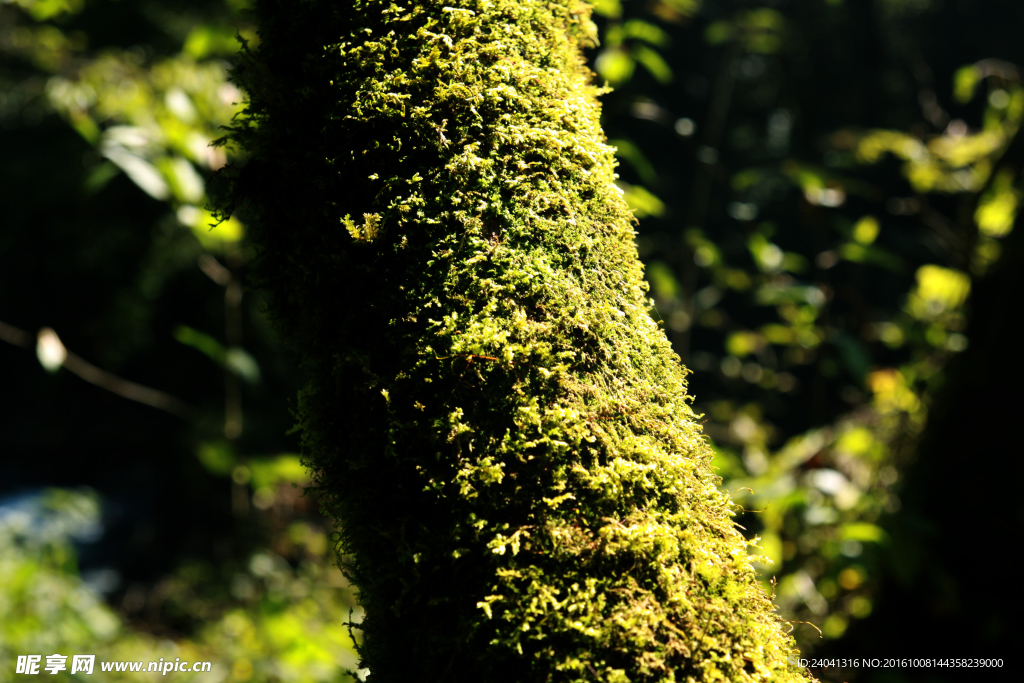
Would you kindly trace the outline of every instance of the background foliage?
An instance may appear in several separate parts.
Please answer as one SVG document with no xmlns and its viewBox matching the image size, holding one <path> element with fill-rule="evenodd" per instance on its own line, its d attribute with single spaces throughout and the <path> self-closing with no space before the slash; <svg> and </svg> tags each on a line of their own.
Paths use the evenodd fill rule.
<svg viewBox="0 0 1024 683">
<path fill-rule="evenodd" d="M 651 3 L 599 1 L 602 46 L 591 55 L 598 75 L 616 88 L 604 98 L 604 128 L 619 150 L 621 183 L 634 210 L 654 308 L 685 364 L 726 488 L 747 511 L 739 521 L 773 561 L 762 573 L 784 618 L 818 625 L 793 624 L 804 651 L 848 656 L 1009 656 L 1018 628 L 987 559 L 1009 542 L 1007 526 L 1021 517 L 1005 491 L 1014 404 L 997 399 L 1020 372 L 1016 359 L 1019 233 L 1014 232 L 1023 159 L 1018 129 L 1024 110 L 1018 31 L 1024 10 L 1013 0 L 776 0 L 655 0 Z M 0 648 L 4 656 L 56 647 L 142 660 L 166 651 L 206 652 L 232 680 L 335 680 L 354 660 L 344 623 L 355 600 L 332 565 L 330 533 L 302 486 L 287 402 L 300 380 L 264 324 L 257 295 L 245 291 L 246 229 L 237 221 L 211 230 L 206 185 L 231 151 L 209 146 L 244 97 L 226 78 L 239 36 L 256 41 L 243 2 L 22 0 L 0 4 L 0 324 L 2 496 L 0 500 Z M 116 376 L 163 392 L 146 406 Z M 957 673 L 901 671 L 888 680 L 954 679 Z M 816 671 L 825 680 L 871 680 L 880 673 Z M 36 332 L 50 326 L 62 344 L 38 347 Z M 56 638 L 46 627 L 56 613 L 70 626 Z"/>
</svg>

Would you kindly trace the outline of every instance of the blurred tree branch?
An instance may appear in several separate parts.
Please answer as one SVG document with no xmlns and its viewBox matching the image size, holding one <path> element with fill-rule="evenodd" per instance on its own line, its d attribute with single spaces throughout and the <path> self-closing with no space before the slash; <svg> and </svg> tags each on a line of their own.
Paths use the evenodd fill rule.
<svg viewBox="0 0 1024 683">
<path fill-rule="evenodd" d="M 50 328 L 42 328 L 37 337 L 37 351 L 40 355 L 41 361 L 48 370 L 63 366 L 72 373 L 93 384 L 125 398 L 162 410 L 183 418 L 189 417 L 194 410 L 181 400 L 166 393 L 124 379 L 101 369 L 66 349 L 56 333 Z M 16 346 L 27 348 L 31 347 L 33 337 L 30 333 L 0 321 L 0 339 Z"/>
</svg>

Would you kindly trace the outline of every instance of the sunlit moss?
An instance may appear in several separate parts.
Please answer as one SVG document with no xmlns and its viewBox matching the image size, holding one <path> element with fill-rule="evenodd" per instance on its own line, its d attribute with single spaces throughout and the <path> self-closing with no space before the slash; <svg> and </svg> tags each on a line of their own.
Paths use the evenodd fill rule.
<svg viewBox="0 0 1024 683">
<path fill-rule="evenodd" d="M 755 576 L 729 497 L 717 490 L 712 457 L 686 396 L 685 371 L 651 317 L 629 211 L 615 180 L 613 154 L 599 126 L 598 93 L 579 50 L 595 41 L 587 5 L 573 1 L 472 0 L 453 3 L 257 3 L 261 44 L 245 55 L 236 75 L 251 99 L 230 138 L 252 155 L 247 167 L 231 171 L 232 198 L 258 245 L 257 275 L 271 296 L 271 313 L 312 377 L 299 402 L 305 453 L 314 471 L 314 488 L 341 525 L 341 551 L 367 612 L 361 656 L 375 681 L 559 681 L 806 680 L 806 674 L 788 660 L 796 651 Z"/>
</svg>

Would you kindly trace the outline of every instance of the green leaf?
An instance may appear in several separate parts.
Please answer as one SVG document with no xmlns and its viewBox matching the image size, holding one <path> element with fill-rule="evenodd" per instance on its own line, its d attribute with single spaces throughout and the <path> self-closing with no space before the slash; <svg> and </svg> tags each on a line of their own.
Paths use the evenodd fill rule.
<svg viewBox="0 0 1024 683">
<path fill-rule="evenodd" d="M 735 32 L 733 24 L 727 21 L 717 21 L 710 24 L 705 30 L 705 41 L 711 45 L 718 45 L 726 42 L 732 38 Z"/>
<path fill-rule="evenodd" d="M 609 144 L 616 148 L 616 156 L 621 160 L 628 162 L 637 173 L 643 183 L 651 185 L 657 183 L 657 174 L 654 167 L 643 152 L 638 145 L 627 139 L 615 139 L 609 141 Z"/>
<path fill-rule="evenodd" d="M 840 530 L 840 536 L 841 540 L 850 540 L 862 542 L 868 542 L 880 543 L 888 541 L 888 534 L 881 528 L 873 524 L 865 522 L 856 522 L 843 525 Z"/>
<path fill-rule="evenodd" d="M 658 47 L 665 47 L 670 44 L 671 40 L 669 36 L 665 31 L 653 24 L 637 19 L 629 19 L 623 26 L 624 33 L 626 37 L 643 41 Z"/>
<path fill-rule="evenodd" d="M 956 71 L 953 78 L 953 85 L 954 97 L 959 103 L 964 104 L 970 101 L 973 97 L 976 87 L 983 77 L 981 71 L 976 65 L 969 65 L 961 68 Z"/>
<path fill-rule="evenodd" d="M 656 298 L 666 302 L 675 300 L 681 294 L 681 288 L 671 268 L 660 261 L 654 261 L 646 266 L 645 270 L 646 278 L 651 284 L 653 292 Z"/>
<path fill-rule="evenodd" d="M 622 16 L 622 8 L 620 0 L 594 0 L 593 7 L 595 13 L 606 18 L 616 19 Z"/>
<path fill-rule="evenodd" d="M 223 56 L 232 55 L 238 52 L 240 45 L 234 28 L 219 27 L 206 25 L 200 25 L 190 31 L 184 43 L 183 52 L 196 60 L 200 60 L 215 56 Z"/>
<path fill-rule="evenodd" d="M 199 351 L 213 360 L 220 365 L 225 365 L 227 353 L 223 345 L 211 336 L 184 325 L 178 325 L 173 331 L 173 335 L 176 341 Z"/>
<path fill-rule="evenodd" d="M 642 218 L 650 216 L 658 217 L 664 214 L 665 210 L 665 205 L 660 199 L 641 186 L 632 186 L 625 183 L 618 183 L 623 187 L 624 197 L 629 207 L 637 218 Z"/>
<path fill-rule="evenodd" d="M 252 488 L 262 488 L 283 482 L 303 485 L 309 482 L 309 474 L 307 468 L 303 465 L 299 456 L 292 454 L 284 454 L 273 457 L 251 459 L 249 465 L 252 475 Z"/>
<path fill-rule="evenodd" d="M 247 352 L 243 349 L 238 347 L 234 347 L 227 350 L 224 365 L 248 383 L 251 384 L 258 384 L 260 380 L 260 371 L 256 360 Z"/>
<path fill-rule="evenodd" d="M 632 52 L 634 57 L 659 83 L 666 84 L 672 81 L 673 77 L 673 73 L 671 68 L 663 58 L 657 52 L 650 48 L 643 45 L 633 45 Z"/>
<path fill-rule="evenodd" d="M 31 15 L 36 21 L 44 21 L 65 13 L 77 13 L 84 7 L 84 0 L 15 0 L 15 3 Z"/>
<path fill-rule="evenodd" d="M 236 457 L 230 443 L 221 441 L 213 443 L 201 443 L 196 452 L 196 456 L 207 471 L 218 476 L 228 476 L 236 465 Z"/>
<path fill-rule="evenodd" d="M 206 334 L 184 325 L 178 325 L 173 332 L 174 338 L 179 342 L 196 349 L 224 368 L 232 372 L 250 384 L 257 384 L 260 380 L 260 371 L 256 360 L 247 352 L 243 349 L 238 347 L 226 348 L 217 340 Z"/>
<path fill-rule="evenodd" d="M 617 86 L 629 80 L 633 73 L 635 66 L 635 60 L 624 50 L 616 48 L 603 51 L 595 61 L 595 68 L 598 74 L 613 86 Z"/>
</svg>

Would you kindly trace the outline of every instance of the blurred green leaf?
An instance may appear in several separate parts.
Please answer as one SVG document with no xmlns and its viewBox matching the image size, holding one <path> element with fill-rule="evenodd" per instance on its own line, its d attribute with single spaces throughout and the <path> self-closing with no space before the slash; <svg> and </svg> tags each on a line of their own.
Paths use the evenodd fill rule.
<svg viewBox="0 0 1024 683">
<path fill-rule="evenodd" d="M 228 476 L 235 467 L 237 460 L 232 444 L 223 441 L 209 443 L 205 442 L 200 444 L 196 454 L 202 465 L 212 474 L 219 476 Z"/>
<path fill-rule="evenodd" d="M 906 270 L 906 265 L 903 260 L 891 252 L 882 248 L 871 245 L 866 246 L 858 243 L 847 243 L 840 246 L 838 252 L 843 259 L 857 263 L 863 263 L 877 266 L 893 272 L 901 273 Z"/>
<path fill-rule="evenodd" d="M 673 77 L 672 70 L 663 57 L 654 50 L 644 45 L 635 45 L 630 49 L 636 61 L 640 63 L 659 83 L 666 84 L 671 82 Z"/>
<path fill-rule="evenodd" d="M 238 39 L 238 34 L 235 29 L 221 26 L 199 25 L 192 29 L 185 40 L 183 48 L 183 52 L 196 60 L 200 60 L 215 56 L 231 55 L 237 53 L 241 45 Z"/>
<path fill-rule="evenodd" d="M 617 86 L 628 80 L 632 76 L 635 66 L 635 62 L 631 54 L 624 49 L 618 47 L 603 50 L 595 61 L 595 69 L 600 76 L 613 86 Z"/>
<path fill-rule="evenodd" d="M 84 0 L 13 0 L 14 4 L 18 5 L 30 14 L 35 20 L 40 21 L 47 20 L 62 14 L 69 13 L 73 14 L 81 11 L 85 5 Z"/>
<path fill-rule="evenodd" d="M 912 315 L 922 319 L 931 318 L 945 311 L 957 308 L 964 303 L 971 289 L 971 283 L 968 275 L 960 271 L 926 263 L 918 269 L 916 275 L 916 287 L 911 292 L 908 298 L 907 306 Z"/>
<path fill-rule="evenodd" d="M 618 19 L 622 14 L 622 9 L 621 0 L 596 0 L 593 5 L 595 14 L 612 19 Z"/>
<path fill-rule="evenodd" d="M 690 17 L 696 15 L 702 7 L 703 0 L 657 0 L 655 7 L 654 13 L 659 16 L 665 17 L 666 12 L 658 10 L 665 6 L 669 11 L 669 17 L 676 20 L 676 16 L 683 17 Z"/>
<path fill-rule="evenodd" d="M 665 208 L 664 203 L 657 197 L 641 186 L 630 185 L 620 182 L 619 184 L 623 189 L 625 199 L 629 207 L 637 218 L 644 218 L 650 216 L 657 217 L 663 215 Z"/>
<path fill-rule="evenodd" d="M 786 23 L 785 17 L 779 11 L 769 8 L 763 7 L 752 10 L 740 15 L 740 22 L 747 49 L 755 52 L 771 54 L 778 51 L 782 44 L 782 36 Z"/>
<path fill-rule="evenodd" d="M 1011 231 L 1015 223 L 1019 201 L 1019 191 L 1013 187 L 1014 173 L 1009 169 L 1001 169 L 994 178 L 990 188 L 980 199 L 974 217 L 980 231 L 985 236 L 994 238 L 1003 237 Z"/>
<path fill-rule="evenodd" d="M 640 148 L 634 143 L 627 139 L 615 139 L 609 140 L 609 144 L 616 148 L 616 157 L 628 163 L 637 173 L 643 183 L 651 185 L 657 182 L 657 173 L 654 167 Z"/>
<path fill-rule="evenodd" d="M 750 354 L 759 349 L 763 342 L 760 336 L 754 332 L 746 331 L 731 332 L 726 340 L 725 347 L 729 354 L 741 358 Z"/>
<path fill-rule="evenodd" d="M 309 473 L 298 455 L 283 454 L 273 457 L 251 459 L 248 465 L 251 471 L 253 488 L 262 488 L 281 483 L 292 483 L 304 485 L 310 481 Z"/>
<path fill-rule="evenodd" d="M 184 325 L 177 325 L 172 333 L 176 341 L 196 349 L 222 366 L 226 363 L 227 352 L 223 345 L 211 336 Z"/>
<path fill-rule="evenodd" d="M 875 241 L 880 229 L 879 221 L 873 216 L 868 215 L 861 218 L 854 226 L 852 235 L 855 241 L 863 245 L 869 245 Z"/>
<path fill-rule="evenodd" d="M 251 384 L 257 384 L 260 380 L 260 374 L 259 367 L 255 359 L 243 349 L 237 347 L 226 348 L 214 338 L 185 325 L 180 325 L 174 328 L 172 335 L 178 342 L 196 349 L 221 366 L 236 374 L 244 380 Z"/>
<path fill-rule="evenodd" d="M 253 356 L 241 348 L 234 347 L 227 350 L 224 362 L 225 367 L 229 369 L 246 381 L 251 384 L 258 384 L 260 380 L 260 371 L 257 362 Z"/>
<path fill-rule="evenodd" d="M 962 104 L 965 104 L 972 99 L 977 86 L 981 82 L 982 76 L 980 69 L 975 65 L 969 65 L 960 68 L 954 73 L 953 80 L 953 91 L 955 99 Z"/>
<path fill-rule="evenodd" d="M 651 284 L 654 295 L 659 300 L 667 302 L 673 301 L 681 294 L 681 288 L 672 270 L 665 264 L 659 261 L 655 261 L 645 265 L 645 274 L 647 279 Z"/>
<path fill-rule="evenodd" d="M 90 168 L 83 183 L 83 189 L 86 194 L 94 194 L 100 191 L 111 180 L 121 172 L 120 168 L 116 165 L 110 162 L 103 162 Z"/>
<path fill-rule="evenodd" d="M 707 27 L 704 34 L 706 42 L 710 45 L 719 45 L 731 39 L 735 32 L 733 24 L 728 21 L 721 20 L 710 23 Z"/>
<path fill-rule="evenodd" d="M 840 538 L 843 540 L 851 540 L 865 542 L 881 543 L 886 541 L 888 537 L 885 531 L 876 525 L 865 522 L 856 522 L 843 525 L 840 529 Z"/>
<path fill-rule="evenodd" d="M 623 26 L 624 36 L 630 38 L 643 41 L 657 47 L 667 47 L 671 41 L 667 33 L 660 28 L 653 24 L 639 19 L 630 19 L 625 22 Z"/>
</svg>

